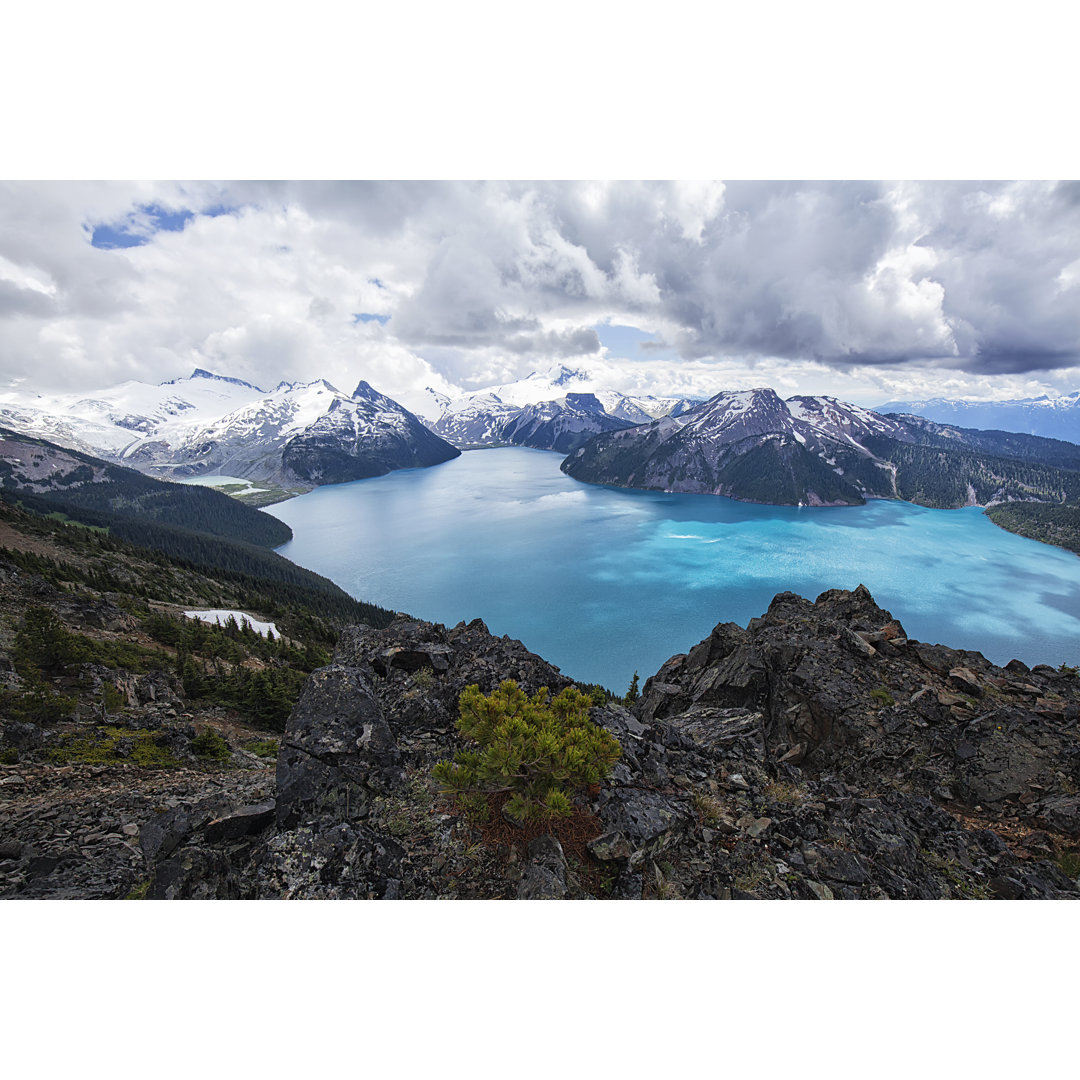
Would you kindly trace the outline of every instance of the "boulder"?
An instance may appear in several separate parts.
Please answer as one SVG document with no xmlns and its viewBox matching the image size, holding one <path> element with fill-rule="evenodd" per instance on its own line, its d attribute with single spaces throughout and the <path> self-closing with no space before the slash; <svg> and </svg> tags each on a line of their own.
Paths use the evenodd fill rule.
<svg viewBox="0 0 1080 1080">
<path fill-rule="evenodd" d="M 544 834 L 533 839 L 528 846 L 529 861 L 518 888 L 517 900 L 541 900 L 564 899 L 567 891 L 566 873 L 567 867 L 562 847 L 558 840 L 549 834 Z"/>
<path fill-rule="evenodd" d="M 303 816 L 328 815 L 342 821 L 366 816 L 372 795 L 388 793 L 401 782 L 401 756 L 380 704 L 362 670 L 335 665 L 312 672 L 286 725 L 277 760 L 277 822 L 289 826 Z"/>
</svg>

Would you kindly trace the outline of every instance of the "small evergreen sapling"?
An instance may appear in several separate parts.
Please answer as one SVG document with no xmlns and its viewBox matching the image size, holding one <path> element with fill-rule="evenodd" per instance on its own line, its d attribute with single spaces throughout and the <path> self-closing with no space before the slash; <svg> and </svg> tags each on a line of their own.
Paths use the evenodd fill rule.
<svg viewBox="0 0 1080 1080">
<path fill-rule="evenodd" d="M 518 822 L 570 816 L 573 812 L 572 793 L 607 777 L 621 752 L 616 738 L 588 718 L 592 698 L 571 686 L 552 698 L 545 687 L 529 698 L 514 680 L 506 680 L 488 697 L 473 684 L 460 695 L 458 729 L 465 738 L 479 744 L 479 749 L 462 751 L 451 761 L 441 761 L 432 772 L 447 792 L 472 797 L 479 793 L 510 792 L 504 811 Z"/>
</svg>

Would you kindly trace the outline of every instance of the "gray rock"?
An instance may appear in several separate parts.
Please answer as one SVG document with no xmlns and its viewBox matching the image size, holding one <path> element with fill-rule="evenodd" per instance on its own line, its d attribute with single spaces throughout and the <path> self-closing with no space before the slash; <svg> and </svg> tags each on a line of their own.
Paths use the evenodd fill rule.
<svg viewBox="0 0 1080 1080">
<path fill-rule="evenodd" d="M 40 749 L 43 744 L 43 732 L 41 726 L 28 722 L 9 721 L 3 725 L 2 734 L 3 741 L 6 745 L 21 751 L 30 751 Z"/>
<path fill-rule="evenodd" d="M 564 899 L 567 891 L 566 876 L 566 862 L 562 847 L 558 840 L 548 833 L 531 840 L 528 847 L 529 862 L 522 877 L 517 894 L 518 900 L 541 900 Z"/>
<path fill-rule="evenodd" d="M 389 792 L 401 782 L 400 752 L 379 703 L 361 669 L 333 666 L 318 670 L 310 676 L 288 722 L 277 758 L 277 822 L 285 826 L 298 820 L 301 815 L 329 814 L 339 820 L 366 816 L 372 794 Z"/>
<path fill-rule="evenodd" d="M 824 878 L 837 882 L 857 885 L 866 883 L 871 879 L 870 866 L 862 856 L 848 851 L 820 844 L 813 844 L 803 848 L 802 855 L 808 869 L 814 874 L 815 878 Z"/>
<path fill-rule="evenodd" d="M 1039 808 L 1039 816 L 1045 823 L 1047 828 L 1063 833 L 1075 838 L 1080 837 L 1080 797 L 1073 795 L 1063 795 L 1046 799 Z"/>
<path fill-rule="evenodd" d="M 636 867 L 649 855 L 654 854 L 676 841 L 681 830 L 689 824 L 690 817 L 685 800 L 664 796 L 654 792 L 625 789 L 614 791 L 601 807 L 600 815 L 605 831 L 587 845 L 590 852 L 601 861 L 624 860 L 632 867 Z"/>
<path fill-rule="evenodd" d="M 272 823 L 275 817 L 276 804 L 274 800 L 268 800 L 257 804 L 245 806 L 226 816 L 218 818 L 208 823 L 205 830 L 205 839 L 210 843 L 226 840 L 233 840 L 260 832 Z"/>
</svg>

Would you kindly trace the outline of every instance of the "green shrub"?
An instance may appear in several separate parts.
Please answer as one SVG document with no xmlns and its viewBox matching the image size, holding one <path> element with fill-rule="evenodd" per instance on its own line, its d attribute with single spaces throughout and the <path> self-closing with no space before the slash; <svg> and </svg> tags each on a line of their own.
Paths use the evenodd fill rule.
<svg viewBox="0 0 1080 1080">
<path fill-rule="evenodd" d="M 432 773 L 446 791 L 461 796 L 475 796 L 480 793 L 509 792 L 505 812 L 517 822 L 569 816 L 573 813 L 572 793 L 608 776 L 621 751 L 615 738 L 588 718 L 592 697 L 571 686 L 552 698 L 545 687 L 530 699 L 514 680 L 506 680 L 488 697 L 473 684 L 460 695 L 458 729 L 465 738 L 480 745 L 478 750 L 461 751 L 453 760 L 438 763 Z"/>
<path fill-rule="evenodd" d="M 273 758 L 277 756 L 279 748 L 279 742 L 275 739 L 265 739 L 250 744 L 245 748 L 250 752 L 261 758 Z"/>
<path fill-rule="evenodd" d="M 223 762 L 228 760 L 230 756 L 229 748 L 225 740 L 212 728 L 207 726 L 191 741 L 191 749 L 196 756 L 207 761 L 216 761 Z"/>
<path fill-rule="evenodd" d="M 32 665 L 24 667 L 20 691 L 0 690 L 0 713 L 16 720 L 38 724 L 52 724 L 70 719 L 78 705 L 76 698 L 56 693 Z"/>
</svg>

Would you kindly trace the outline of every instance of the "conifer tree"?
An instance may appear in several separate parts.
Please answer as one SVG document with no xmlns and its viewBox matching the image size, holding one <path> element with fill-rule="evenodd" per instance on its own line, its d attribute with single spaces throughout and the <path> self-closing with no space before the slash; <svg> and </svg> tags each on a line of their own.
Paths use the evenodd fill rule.
<svg viewBox="0 0 1080 1080">
<path fill-rule="evenodd" d="M 613 736 L 588 718 L 592 698 L 571 686 L 552 698 L 545 687 L 529 698 L 514 680 L 506 680 L 490 695 L 484 696 L 474 684 L 460 694 L 458 730 L 465 738 L 479 745 L 479 749 L 461 751 L 453 761 L 441 761 L 432 772 L 435 778 L 442 782 L 446 791 L 465 796 L 496 792 L 510 792 L 504 811 L 517 822 L 569 816 L 573 813 L 572 792 L 605 779 L 622 751 Z"/>
</svg>

